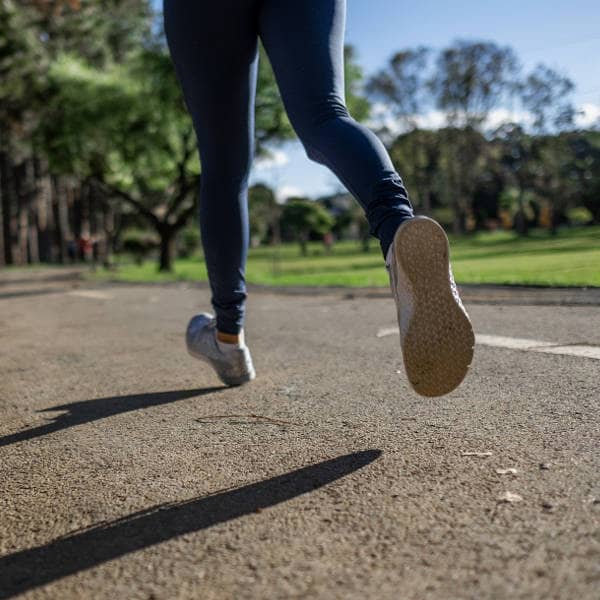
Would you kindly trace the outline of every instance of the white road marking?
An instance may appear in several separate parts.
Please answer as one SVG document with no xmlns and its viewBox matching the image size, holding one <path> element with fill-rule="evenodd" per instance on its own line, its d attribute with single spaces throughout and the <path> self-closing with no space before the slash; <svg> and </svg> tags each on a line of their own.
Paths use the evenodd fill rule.
<svg viewBox="0 0 600 600">
<path fill-rule="evenodd" d="M 392 335 L 399 335 L 399 328 L 397 327 L 391 327 L 389 328 L 382 328 L 377 332 L 376 337 L 380 338 Z"/>
<path fill-rule="evenodd" d="M 554 343 L 522 338 L 511 337 L 481 334 L 476 334 L 476 342 L 482 345 L 503 348 L 522 350 L 529 350 L 531 351 L 558 345 Z"/>
<path fill-rule="evenodd" d="M 73 291 L 67 292 L 67 295 L 84 298 L 93 299 L 112 300 L 114 296 L 110 294 L 103 292 L 92 290 L 77 290 Z"/>
<path fill-rule="evenodd" d="M 486 346 L 516 350 L 572 356 L 600 360 L 600 346 L 585 344 L 560 344 L 555 342 L 551 342 L 532 339 L 484 334 L 476 334 L 476 343 L 482 345 Z M 387 328 L 380 328 L 375 336 L 380 338 L 392 335 L 399 335 L 399 331 L 398 327 L 391 327 Z"/>
<path fill-rule="evenodd" d="M 541 353 L 545 353 L 580 357 L 600 360 L 600 346 L 581 344 L 561 344 L 554 342 L 550 342 L 531 339 L 519 338 L 481 334 L 476 334 L 476 342 L 481 345 Z"/>
</svg>

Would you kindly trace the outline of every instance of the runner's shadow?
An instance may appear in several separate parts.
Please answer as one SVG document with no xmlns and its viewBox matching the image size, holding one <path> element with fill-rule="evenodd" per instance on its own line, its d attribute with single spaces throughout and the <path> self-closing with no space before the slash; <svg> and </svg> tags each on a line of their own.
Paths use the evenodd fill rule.
<svg viewBox="0 0 600 600">
<path fill-rule="evenodd" d="M 312 465 L 256 483 L 206 496 L 194 498 L 183 502 L 158 505 L 111 522 L 99 524 L 88 529 L 73 532 L 45 545 L 25 550 L 0 558 L 0 600 L 5 599 L 131 553 L 189 533 L 196 532 L 268 508 L 319 488 L 358 470 L 376 460 L 381 454 L 381 450 L 367 450 L 346 455 Z"/>
<path fill-rule="evenodd" d="M 82 401 L 48 408 L 37 412 L 67 411 L 46 424 L 0 437 L 0 447 L 23 441 L 29 440 L 78 425 L 95 421 L 118 414 L 170 403 L 227 389 L 223 386 L 206 388 L 131 395 L 108 397 Z"/>
</svg>

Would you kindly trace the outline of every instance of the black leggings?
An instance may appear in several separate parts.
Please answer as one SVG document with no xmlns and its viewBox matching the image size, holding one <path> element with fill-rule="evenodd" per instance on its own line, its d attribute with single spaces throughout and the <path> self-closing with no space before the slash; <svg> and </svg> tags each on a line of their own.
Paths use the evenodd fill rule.
<svg viewBox="0 0 600 600">
<path fill-rule="evenodd" d="M 199 209 L 202 240 L 219 331 L 236 334 L 242 329 L 246 296 L 245 271 L 249 234 L 247 199 L 248 179 L 254 152 L 254 107 L 258 58 L 259 36 L 271 62 L 288 116 L 310 159 L 327 166 L 357 199 L 365 211 L 372 234 L 378 238 L 385 256 L 399 223 L 412 216 L 412 208 L 402 181 L 382 143 L 374 133 L 353 119 L 345 106 L 343 49 L 344 43 L 346 0 L 164 0 L 164 23 L 169 48 L 195 129 L 202 167 Z"/>
</svg>

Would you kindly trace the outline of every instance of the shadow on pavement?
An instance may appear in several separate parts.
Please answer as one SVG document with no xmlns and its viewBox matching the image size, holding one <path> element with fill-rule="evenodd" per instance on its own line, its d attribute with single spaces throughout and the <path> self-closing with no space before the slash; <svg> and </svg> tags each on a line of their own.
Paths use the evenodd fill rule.
<svg viewBox="0 0 600 600">
<path fill-rule="evenodd" d="M 55 418 L 49 423 L 0 437 L 0 447 L 23 441 L 29 440 L 85 423 L 91 422 L 119 414 L 141 409 L 170 403 L 227 389 L 226 386 L 205 388 L 120 396 L 101 398 L 72 403 L 49 408 L 37 412 L 68 411 Z"/>
<path fill-rule="evenodd" d="M 0 293 L 0 300 L 10 299 L 24 297 L 45 295 L 56 294 L 63 294 L 68 288 L 42 288 L 40 289 L 34 289 L 14 291 L 10 292 Z"/>
<path fill-rule="evenodd" d="M 27 276 L 11 276 L 11 274 L 6 272 L 2 273 L 3 276 L 0 280 L 0 287 L 5 286 L 36 283 L 61 282 L 75 282 L 83 279 L 83 270 L 70 270 L 70 271 L 54 273 L 44 273 L 36 272 L 32 273 Z"/>
<path fill-rule="evenodd" d="M 312 465 L 253 484 L 203 497 L 195 498 L 182 502 L 155 506 L 111 522 L 99 524 L 91 528 L 73 533 L 42 546 L 22 551 L 0 558 L 0 599 L 10 598 L 26 591 L 93 567 L 135 551 L 149 547 L 185 534 L 197 531 L 268 508 L 319 488 L 345 476 L 375 461 L 381 454 L 381 450 L 367 450 L 342 456 Z"/>
</svg>

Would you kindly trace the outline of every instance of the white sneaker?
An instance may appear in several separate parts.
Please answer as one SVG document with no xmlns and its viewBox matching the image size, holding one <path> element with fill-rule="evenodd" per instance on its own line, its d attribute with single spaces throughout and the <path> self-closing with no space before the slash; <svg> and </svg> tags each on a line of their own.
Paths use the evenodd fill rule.
<svg viewBox="0 0 600 600">
<path fill-rule="evenodd" d="M 475 338 L 470 320 L 458 293 L 449 261 L 449 244 L 446 234 L 440 225 L 429 217 L 417 216 L 402 223 L 396 232 L 386 258 L 392 291 L 396 302 L 403 359 L 408 378 L 415 391 L 424 396 L 441 396 L 454 390 L 464 379 L 473 357 Z"/>
<path fill-rule="evenodd" d="M 233 348 L 224 352 L 218 347 L 216 335 L 216 319 L 212 314 L 203 313 L 193 317 L 189 322 L 186 333 L 186 343 L 189 354 L 195 358 L 205 361 L 212 366 L 223 383 L 230 386 L 236 386 L 250 381 L 256 377 L 249 349 L 245 346 Z"/>
</svg>

